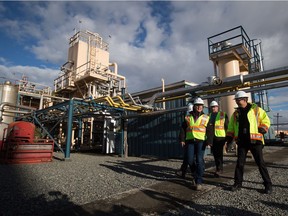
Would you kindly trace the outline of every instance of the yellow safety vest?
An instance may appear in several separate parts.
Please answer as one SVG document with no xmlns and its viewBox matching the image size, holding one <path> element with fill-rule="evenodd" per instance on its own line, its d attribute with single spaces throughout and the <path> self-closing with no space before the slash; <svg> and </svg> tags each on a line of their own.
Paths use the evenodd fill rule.
<svg viewBox="0 0 288 216">
<path fill-rule="evenodd" d="M 225 137 L 226 135 L 225 126 L 224 128 L 225 118 L 225 112 L 221 112 L 223 111 L 219 112 L 218 111 L 215 121 L 215 136 L 218 137 Z"/>
<path fill-rule="evenodd" d="M 206 138 L 206 128 L 209 120 L 209 116 L 205 114 L 202 114 L 197 120 L 195 123 L 192 115 L 188 115 L 185 117 L 186 123 L 187 121 L 186 136 L 186 140 L 190 140 L 194 139 L 203 140 L 203 142 Z"/>
<path fill-rule="evenodd" d="M 255 143 L 257 141 L 261 141 L 263 145 L 264 143 L 264 135 L 258 132 L 258 128 L 263 128 L 267 133 L 270 126 L 270 120 L 266 112 L 261 108 L 256 105 L 256 104 L 252 103 L 251 106 L 250 110 L 248 111 L 247 116 L 250 126 L 250 135 L 251 143 Z M 227 132 L 227 136 L 229 136 L 233 137 L 237 142 L 239 130 L 239 115 L 238 111 L 235 111 L 231 117 L 229 123 Z"/>
</svg>

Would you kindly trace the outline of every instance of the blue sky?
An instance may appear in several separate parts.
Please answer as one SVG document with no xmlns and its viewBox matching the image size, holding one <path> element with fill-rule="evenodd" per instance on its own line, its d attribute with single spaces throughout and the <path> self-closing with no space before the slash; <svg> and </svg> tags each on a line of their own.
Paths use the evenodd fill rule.
<svg viewBox="0 0 288 216">
<path fill-rule="evenodd" d="M 237 26 L 242 25 L 250 38 L 261 39 L 262 43 L 265 70 L 287 66 L 288 54 L 287 50 L 288 44 L 287 36 L 288 30 L 288 2 L 260 1 L 253 2 L 249 1 L 163 1 L 159 2 L 151 1 L 49 1 L 0 1 L 0 38 L 1 42 L 0 51 L 0 76 L 11 79 L 20 79 L 23 74 L 31 81 L 53 86 L 53 81 L 60 72 L 59 68 L 67 61 L 68 41 L 73 34 L 75 29 L 83 29 L 98 33 L 109 43 L 110 53 L 110 61 L 118 64 L 119 73 L 127 78 L 127 91 L 131 93 L 154 87 L 161 86 L 161 79 L 164 78 L 166 84 L 184 80 L 200 83 L 207 81 L 207 77 L 213 75 L 213 63 L 209 60 L 207 38 L 214 35 Z M 275 113 L 279 112 L 283 117 L 281 122 L 288 122 L 288 106 L 287 88 L 269 91 L 270 106 Z M 1 82 L 5 81 L 2 77 Z"/>
</svg>

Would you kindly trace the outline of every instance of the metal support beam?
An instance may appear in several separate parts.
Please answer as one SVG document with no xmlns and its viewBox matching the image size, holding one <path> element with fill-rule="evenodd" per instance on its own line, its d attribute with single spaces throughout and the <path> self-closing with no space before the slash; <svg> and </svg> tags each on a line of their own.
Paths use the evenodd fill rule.
<svg viewBox="0 0 288 216">
<path fill-rule="evenodd" d="M 64 154 L 64 151 L 63 150 L 58 143 L 54 138 L 47 130 L 39 120 L 36 116 L 37 115 L 33 115 L 34 122 L 35 120 L 37 124 L 41 127 L 45 134 L 47 134 L 48 137 L 53 140 L 55 145 L 59 148 L 62 153 Z"/>
<path fill-rule="evenodd" d="M 73 107 L 74 101 L 72 98 L 69 102 L 68 115 L 67 125 L 66 138 L 66 144 L 65 155 L 65 159 L 70 159 L 70 152 L 72 137 L 72 133 L 73 117 Z"/>
<path fill-rule="evenodd" d="M 76 137 L 78 137 L 76 145 L 77 150 L 80 146 L 82 141 L 82 119 L 80 118 L 78 118 L 78 136 Z"/>
</svg>

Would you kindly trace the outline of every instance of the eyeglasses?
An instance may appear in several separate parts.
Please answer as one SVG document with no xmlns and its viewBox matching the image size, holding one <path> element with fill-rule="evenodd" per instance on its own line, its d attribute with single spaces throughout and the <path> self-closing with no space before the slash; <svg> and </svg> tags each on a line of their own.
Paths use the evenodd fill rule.
<svg viewBox="0 0 288 216">
<path fill-rule="evenodd" d="M 244 98 L 243 98 L 238 98 L 234 100 L 239 101 L 244 100 Z"/>
</svg>

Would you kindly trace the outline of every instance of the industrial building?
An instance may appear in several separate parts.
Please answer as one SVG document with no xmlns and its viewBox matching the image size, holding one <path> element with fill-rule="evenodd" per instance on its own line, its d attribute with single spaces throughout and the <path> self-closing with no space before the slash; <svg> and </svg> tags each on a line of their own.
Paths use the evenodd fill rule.
<svg viewBox="0 0 288 216">
<path fill-rule="evenodd" d="M 186 112 L 186 105 L 199 95 L 207 104 L 212 100 L 217 100 L 222 110 L 225 110 L 230 117 L 235 107 L 233 96 L 237 90 L 243 89 L 251 94 L 251 100 L 263 108 L 271 116 L 267 94 L 267 90 L 287 86 L 288 66 L 271 70 L 264 70 L 261 49 L 261 42 L 249 38 L 242 26 L 234 28 L 208 38 L 208 47 L 209 57 L 215 69 L 210 76 L 200 84 L 185 80 L 138 92 L 132 93 L 126 92 L 126 78 L 118 73 L 118 66 L 116 62 L 110 62 L 109 55 L 109 46 L 98 33 L 87 31 L 76 32 L 70 39 L 67 61 L 61 66 L 61 71 L 58 77 L 55 77 L 53 90 L 49 87 L 30 82 L 24 77 L 16 83 L 8 81 L 0 85 L 0 116 L 1 120 L 0 133 L 1 160 L 5 162 L 17 163 L 26 162 L 41 162 L 52 161 L 53 151 L 61 151 L 65 160 L 69 159 L 71 151 L 85 151 L 90 150 L 100 152 L 104 154 L 117 154 L 121 156 L 138 156 L 145 155 L 168 158 L 181 157 L 182 151 L 178 141 L 180 126 Z M 272 126 L 266 138 L 269 142 L 275 138 Z"/>
</svg>

